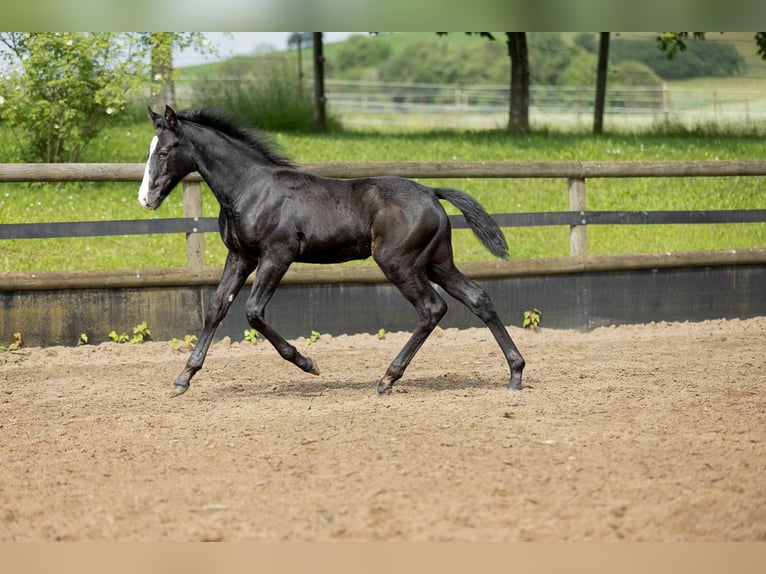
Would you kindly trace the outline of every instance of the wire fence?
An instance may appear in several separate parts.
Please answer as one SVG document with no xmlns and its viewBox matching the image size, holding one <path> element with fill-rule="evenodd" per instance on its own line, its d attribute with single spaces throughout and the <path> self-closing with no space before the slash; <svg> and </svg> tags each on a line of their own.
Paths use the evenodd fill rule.
<svg viewBox="0 0 766 574">
<path fill-rule="evenodd" d="M 509 87 L 501 85 L 470 85 L 430 84 L 326 80 L 326 94 L 329 107 L 345 124 L 364 126 L 387 125 L 414 125 L 468 127 L 501 127 L 507 124 L 510 105 Z M 605 123 L 614 127 L 649 127 L 653 125 L 696 127 L 703 125 L 734 127 L 750 130 L 766 127 L 766 95 L 763 91 L 719 90 L 663 87 L 609 87 L 606 94 Z M 593 121 L 595 94 L 593 86 L 530 86 L 530 121 L 534 126 L 590 127 Z"/>
<path fill-rule="evenodd" d="M 507 125 L 510 106 L 510 85 L 415 83 L 326 79 L 325 94 L 329 111 L 347 127 L 476 128 L 501 128 Z M 766 128 L 766 90 L 724 88 L 718 89 L 670 87 L 666 84 L 661 86 L 607 86 L 604 124 L 610 128 L 720 127 L 749 131 L 760 131 Z M 572 129 L 589 129 L 593 123 L 595 86 L 550 86 L 532 85 L 530 89 L 529 117 L 532 126 Z M 195 99 L 195 82 L 188 80 L 176 87 L 176 97 L 180 105 L 193 105 Z M 205 78 L 204 86 L 208 87 L 213 83 L 243 82 L 242 76 Z M 311 80 L 306 78 L 303 88 L 306 94 L 311 93 Z"/>
</svg>

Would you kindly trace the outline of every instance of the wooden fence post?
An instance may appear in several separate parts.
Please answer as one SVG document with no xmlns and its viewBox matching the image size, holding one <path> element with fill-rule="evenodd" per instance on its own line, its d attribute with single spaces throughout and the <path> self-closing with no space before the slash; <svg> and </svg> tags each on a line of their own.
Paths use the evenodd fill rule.
<svg viewBox="0 0 766 574">
<path fill-rule="evenodd" d="M 185 216 L 197 218 L 202 217 L 202 208 L 201 187 L 199 182 L 185 182 L 183 184 L 183 207 Z M 190 267 L 204 267 L 205 259 L 204 234 L 195 232 L 186 234 L 187 265 Z"/>
<path fill-rule="evenodd" d="M 570 256 L 583 256 L 587 255 L 587 238 L 585 220 L 586 203 L 585 182 L 585 178 L 568 178 L 569 206 L 570 211 L 579 212 L 582 216 L 581 225 L 570 225 Z"/>
</svg>

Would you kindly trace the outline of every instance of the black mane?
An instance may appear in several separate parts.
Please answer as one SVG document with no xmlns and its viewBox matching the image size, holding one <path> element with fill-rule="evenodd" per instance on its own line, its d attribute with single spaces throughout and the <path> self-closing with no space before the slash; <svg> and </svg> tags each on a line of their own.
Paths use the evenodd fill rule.
<svg viewBox="0 0 766 574">
<path fill-rule="evenodd" d="M 293 162 L 282 154 L 278 144 L 267 135 L 253 128 L 244 128 L 236 125 L 230 116 L 221 112 L 210 110 L 206 108 L 181 110 L 176 114 L 179 120 L 196 123 L 223 133 L 231 138 L 241 142 L 268 161 L 279 166 L 290 167 L 296 167 Z"/>
</svg>

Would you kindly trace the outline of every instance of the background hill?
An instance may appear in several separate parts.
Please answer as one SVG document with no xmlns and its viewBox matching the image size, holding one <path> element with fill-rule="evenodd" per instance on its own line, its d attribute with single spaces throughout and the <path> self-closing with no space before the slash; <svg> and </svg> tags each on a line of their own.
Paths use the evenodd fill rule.
<svg viewBox="0 0 766 574">
<path fill-rule="evenodd" d="M 327 79 L 460 83 L 508 83 L 509 66 L 503 32 L 494 32 L 495 40 L 458 32 L 442 36 L 432 32 L 406 33 L 354 34 L 344 41 L 325 44 L 326 74 Z M 708 33 L 705 40 L 688 40 L 688 50 L 670 60 L 657 48 L 656 33 L 618 33 L 612 33 L 610 48 L 610 69 L 625 68 L 633 78 L 619 78 L 619 72 L 613 73 L 610 79 L 628 85 L 636 85 L 640 81 L 653 82 L 706 78 L 766 79 L 766 63 L 756 53 L 752 32 Z M 558 85 L 574 85 L 591 84 L 590 76 L 594 74 L 598 38 L 596 33 L 574 33 L 528 32 L 530 65 L 533 84 Z M 256 68 L 278 60 L 288 69 L 292 63 L 297 72 L 298 50 L 284 50 L 246 56 L 238 56 L 222 62 L 182 68 L 181 78 L 226 74 L 235 69 Z M 311 49 L 305 47 L 302 55 L 304 74 L 310 75 Z"/>
<path fill-rule="evenodd" d="M 344 127 L 387 128 L 500 128 L 508 123 L 510 67 L 504 32 L 493 33 L 495 40 L 459 32 L 442 35 L 423 33 L 362 33 L 325 45 L 325 80 L 330 112 Z M 688 49 L 669 60 L 659 49 L 655 33 L 611 33 L 606 112 L 611 126 L 633 129 L 710 126 L 751 130 L 761 127 L 766 110 L 766 62 L 757 55 L 753 32 L 708 33 L 705 40 L 687 40 Z M 210 105 L 235 110 L 242 116 L 255 118 L 266 129 L 311 129 L 312 107 L 310 85 L 313 75 L 311 46 L 304 46 L 302 52 L 294 49 L 234 57 L 219 63 L 180 69 L 177 94 L 181 105 Z M 598 45 L 598 33 L 540 33 L 528 33 L 530 73 L 530 116 L 535 125 L 563 129 L 581 129 L 591 123 Z"/>
</svg>

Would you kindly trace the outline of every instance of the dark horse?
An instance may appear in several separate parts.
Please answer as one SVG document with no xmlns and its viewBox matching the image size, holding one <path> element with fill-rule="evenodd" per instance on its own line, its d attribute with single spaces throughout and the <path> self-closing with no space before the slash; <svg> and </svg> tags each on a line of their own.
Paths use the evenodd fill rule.
<svg viewBox="0 0 766 574">
<path fill-rule="evenodd" d="M 373 257 L 385 275 L 417 310 L 418 324 L 407 343 L 388 368 L 376 387 L 379 394 L 389 393 L 394 383 L 401 378 L 408 364 L 446 312 L 448 306 L 430 282 L 435 283 L 466 306 L 488 326 L 500 346 L 510 368 L 509 388 L 520 390 L 525 363 L 482 287 L 459 272 L 453 261 L 450 221 L 439 200 L 447 200 L 459 208 L 482 243 L 497 257 L 507 257 L 507 244 L 497 224 L 473 198 L 458 190 L 426 187 L 413 181 L 395 177 L 372 177 L 346 180 L 325 178 L 300 171 L 259 134 L 239 128 L 223 117 L 205 110 L 176 112 L 168 106 L 162 115 L 148 110 L 157 132 L 151 142 L 144 177 L 138 193 L 139 202 L 148 209 L 157 209 L 179 181 L 188 174 L 197 170 L 208 184 L 220 204 L 219 229 L 228 253 L 221 280 L 205 313 L 204 328 L 186 366 L 174 382 L 173 397 L 186 392 L 193 376 L 202 366 L 215 331 L 249 275 L 258 268 L 245 310 L 249 324 L 271 342 L 281 356 L 306 372 L 319 375 L 318 367 L 275 331 L 264 317 L 265 307 L 292 262 L 331 263 Z"/>
</svg>

